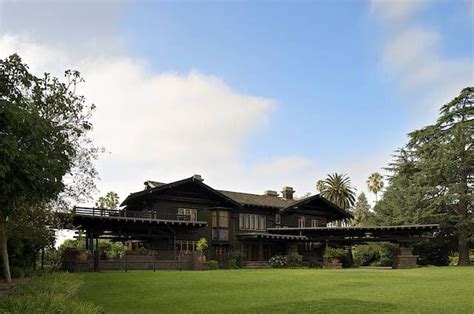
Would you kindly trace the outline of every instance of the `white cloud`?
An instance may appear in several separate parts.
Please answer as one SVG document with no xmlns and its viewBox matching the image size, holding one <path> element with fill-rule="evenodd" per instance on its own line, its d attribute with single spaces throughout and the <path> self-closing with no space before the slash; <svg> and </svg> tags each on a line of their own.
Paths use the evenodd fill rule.
<svg viewBox="0 0 474 314">
<path fill-rule="evenodd" d="M 457 96 L 462 88 L 471 85 L 474 81 L 474 60 L 472 55 L 466 58 L 451 58 L 442 55 L 442 37 L 440 33 L 432 29 L 415 25 L 409 18 L 424 4 L 420 2 L 409 3 L 404 1 L 383 1 L 373 0 L 372 5 L 375 14 L 380 14 L 389 26 L 382 59 L 388 70 L 395 75 L 402 93 L 405 96 L 415 118 L 414 127 L 420 127 L 427 123 L 431 123 L 436 118 L 439 107 Z M 393 17 L 394 16 L 403 17 L 404 21 Z"/>
<path fill-rule="evenodd" d="M 402 20 L 409 17 L 417 11 L 426 1 L 424 0 L 371 0 L 371 7 L 373 13 L 380 14 L 384 18 L 394 21 Z"/>
<path fill-rule="evenodd" d="M 128 193 L 142 188 L 142 182 L 148 178 L 167 182 L 200 173 L 205 177 L 207 183 L 220 188 L 237 189 L 258 193 L 270 188 L 278 189 L 285 185 L 301 186 L 301 193 L 314 190 L 315 167 L 312 161 L 300 156 L 279 156 L 250 163 L 243 162 L 243 145 L 250 136 L 268 124 L 272 109 L 276 106 L 274 100 L 246 95 L 234 90 L 218 78 L 195 72 L 186 74 L 168 73 L 153 74 L 148 72 L 146 63 L 123 56 L 107 58 L 76 58 L 63 49 L 49 45 L 42 45 L 25 37 L 6 35 L 0 37 L 0 58 L 17 51 L 36 74 L 48 71 L 59 76 L 65 68 L 79 69 L 87 81 L 79 91 L 98 106 L 94 116 L 94 138 L 97 144 L 105 147 L 110 152 L 102 157 L 98 164 L 102 181 L 98 183 L 102 191 L 116 190 L 123 199 Z"/>
</svg>

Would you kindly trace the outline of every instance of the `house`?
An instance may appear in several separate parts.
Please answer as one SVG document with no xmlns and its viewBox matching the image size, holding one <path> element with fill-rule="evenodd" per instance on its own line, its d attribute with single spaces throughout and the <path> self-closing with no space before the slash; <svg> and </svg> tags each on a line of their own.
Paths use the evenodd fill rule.
<svg viewBox="0 0 474 314">
<path fill-rule="evenodd" d="M 124 241 L 129 244 L 129 248 L 143 247 L 154 251 L 162 258 L 173 258 L 195 252 L 198 239 L 205 238 L 208 242 L 208 258 L 213 259 L 225 264 L 232 252 L 239 251 L 243 261 L 265 261 L 277 254 L 285 255 L 297 252 L 305 259 L 322 259 L 324 249 L 330 243 L 341 245 L 347 245 L 372 241 L 388 241 L 400 243 L 408 243 L 421 238 L 424 234 L 437 228 L 433 225 L 420 226 L 371 227 L 366 228 L 350 227 L 340 228 L 328 227 L 328 224 L 350 220 L 352 215 L 319 195 L 295 200 L 293 188 L 287 186 L 282 188 L 281 193 L 269 190 L 261 194 L 254 194 L 214 189 L 205 183 L 199 174 L 185 179 L 169 183 L 146 181 L 143 191 L 132 193 L 121 204 L 122 210 L 114 210 L 77 207 L 72 215 L 75 226 L 86 231 L 87 247 L 93 251 L 94 239 L 106 238 Z"/>
</svg>

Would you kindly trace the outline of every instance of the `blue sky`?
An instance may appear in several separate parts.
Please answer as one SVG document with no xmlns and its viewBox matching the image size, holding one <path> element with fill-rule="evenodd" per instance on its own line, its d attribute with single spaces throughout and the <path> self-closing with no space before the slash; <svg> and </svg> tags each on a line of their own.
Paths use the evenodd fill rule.
<svg viewBox="0 0 474 314">
<path fill-rule="evenodd" d="M 267 189 L 279 190 L 284 185 L 294 186 L 299 194 L 315 192 L 314 183 L 331 172 L 347 173 L 359 191 L 366 191 L 365 181 L 371 172 L 380 171 L 390 160 L 391 153 L 405 143 L 408 132 L 434 121 L 438 107 L 451 99 L 464 87 L 474 83 L 474 6 L 472 1 L 375 0 L 359 1 L 158 2 L 148 1 L 106 2 L 0 2 L 0 57 L 18 51 L 33 70 L 57 73 L 66 68 L 78 68 L 87 80 L 82 93 L 97 105 L 94 139 L 110 151 L 97 162 L 102 180 L 98 184 L 101 193 L 111 190 L 118 191 L 121 197 L 140 188 L 145 179 L 169 181 L 200 173 L 211 186 L 259 193 Z"/>
</svg>

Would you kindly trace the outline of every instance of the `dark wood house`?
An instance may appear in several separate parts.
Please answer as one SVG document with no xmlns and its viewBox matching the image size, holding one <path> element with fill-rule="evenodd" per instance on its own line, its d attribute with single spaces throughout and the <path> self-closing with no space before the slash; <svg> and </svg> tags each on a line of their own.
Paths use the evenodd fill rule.
<svg viewBox="0 0 474 314">
<path fill-rule="evenodd" d="M 130 194 L 121 204 L 122 210 L 113 210 L 77 207 L 74 212 L 73 219 L 75 226 L 86 231 L 87 246 L 93 250 L 93 239 L 104 238 L 119 240 L 130 243 L 130 248 L 143 247 L 171 258 L 195 252 L 198 239 L 205 238 L 208 242 L 208 258 L 216 260 L 224 265 L 232 251 L 239 251 L 243 261 L 266 261 L 271 257 L 278 254 L 285 255 L 297 252 L 305 259 L 321 259 L 325 247 L 329 242 L 341 245 L 374 241 L 409 242 L 418 239 L 427 231 L 433 231 L 438 226 L 416 226 L 361 228 L 354 227 L 344 228 L 328 228 L 328 224 L 352 219 L 352 215 L 319 195 L 312 196 L 301 199 L 294 199 L 294 190 L 290 187 L 283 187 L 281 193 L 274 191 L 266 191 L 262 194 L 253 194 L 221 190 L 217 190 L 205 184 L 199 175 L 167 184 L 153 181 L 146 181 L 144 190 Z"/>
</svg>

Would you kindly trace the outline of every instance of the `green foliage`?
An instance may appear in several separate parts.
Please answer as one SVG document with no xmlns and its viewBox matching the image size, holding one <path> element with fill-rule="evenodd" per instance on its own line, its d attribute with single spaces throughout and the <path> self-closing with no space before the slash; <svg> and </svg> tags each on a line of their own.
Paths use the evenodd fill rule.
<svg viewBox="0 0 474 314">
<path fill-rule="evenodd" d="M 274 268 L 282 268 L 286 266 L 287 265 L 287 261 L 283 256 L 279 255 L 274 255 L 276 256 L 271 257 L 268 262 L 271 267 Z"/>
<path fill-rule="evenodd" d="M 322 266 L 323 266 L 321 262 L 315 259 L 313 259 L 309 260 L 306 264 L 306 266 L 309 268 L 322 268 Z"/>
<path fill-rule="evenodd" d="M 202 238 L 198 240 L 196 247 L 196 250 L 200 256 L 205 255 L 205 251 L 206 251 L 208 247 L 207 240 L 204 238 Z"/>
<path fill-rule="evenodd" d="M 292 268 L 301 267 L 302 265 L 302 256 L 295 252 L 287 256 L 287 266 Z"/>
<path fill-rule="evenodd" d="M 219 269 L 219 265 L 218 261 L 214 260 L 209 260 L 208 262 L 208 266 L 210 270 L 212 270 Z"/>
<path fill-rule="evenodd" d="M 230 259 L 228 265 L 229 268 L 232 269 L 238 269 L 242 267 L 242 263 L 241 252 L 238 250 L 233 250 L 230 255 Z"/>
<path fill-rule="evenodd" d="M 331 261 L 335 260 L 339 260 L 343 265 L 343 267 L 349 267 L 351 266 L 349 254 L 348 253 L 345 249 L 341 248 L 327 248 L 325 251 L 324 257 L 328 258 Z"/>
<path fill-rule="evenodd" d="M 438 223 L 443 227 L 438 239 L 433 240 L 442 242 L 448 239 L 453 239 L 452 244 L 457 244 L 457 249 L 460 254 L 460 265 L 469 265 L 468 254 L 473 242 L 474 227 L 472 187 L 474 183 L 473 173 L 474 157 L 473 139 L 474 135 L 473 119 L 474 111 L 474 88 L 470 87 L 462 90 L 461 94 L 452 101 L 441 108 L 439 120 L 434 124 L 413 132 L 409 134 L 410 138 L 409 143 L 396 154 L 394 162 L 390 164 L 388 170 L 392 172 L 389 182 L 389 186 L 385 192 L 383 198 L 375 207 L 376 215 L 376 223 L 381 224 L 396 224 Z M 422 259 L 432 259 L 426 255 L 429 251 L 421 250 Z M 440 259 L 445 261 L 449 255 L 446 249 L 446 258 Z"/>
<path fill-rule="evenodd" d="M 96 203 L 96 206 L 100 208 L 113 209 L 117 209 L 119 204 L 119 198 L 118 194 L 112 191 L 109 191 L 105 196 L 99 197 L 99 198 Z"/>
<path fill-rule="evenodd" d="M 317 182 L 317 189 L 320 191 L 321 195 L 327 199 L 343 209 L 348 209 L 354 205 L 355 199 L 355 189 L 351 185 L 351 181 L 347 175 L 343 174 L 334 173 L 328 175 L 327 179 Z"/>
<path fill-rule="evenodd" d="M 33 313 L 104 313 L 101 308 L 88 302 L 78 300 L 74 297 L 83 283 L 82 277 L 75 275 L 64 273 L 56 273 L 35 277 L 23 287 L 15 294 L 10 295 L 0 300 L 0 312 L 5 313 L 22 313 L 26 314 Z"/>
<path fill-rule="evenodd" d="M 446 266 L 450 264 L 450 260 L 449 258 L 452 252 L 455 250 L 452 239 L 447 238 L 443 240 L 441 237 L 438 237 L 437 241 L 433 241 L 425 242 L 419 244 L 414 247 L 414 254 L 419 255 L 418 264 L 423 265 Z"/>
<path fill-rule="evenodd" d="M 77 71 L 65 71 L 65 83 L 47 73 L 40 77 L 33 76 L 17 54 L 0 61 L 0 124 L 1 128 L 0 137 L 0 245 L 6 251 L 6 240 L 9 235 L 18 233 L 19 223 L 14 226 L 14 222 L 27 221 L 23 227 L 24 235 L 30 242 L 39 241 L 43 244 L 49 240 L 47 229 L 55 226 L 49 224 L 51 216 L 47 213 L 57 208 L 64 208 L 69 204 L 68 200 L 79 200 L 87 196 L 95 187 L 94 180 L 97 174 L 92 162 L 97 158 L 99 150 L 93 146 L 88 134 L 92 127 L 90 120 L 94 106 L 86 104 L 84 97 L 74 93 L 82 79 Z M 8 266 L 4 274 L 9 281 Z"/>
<path fill-rule="evenodd" d="M 396 252 L 397 248 L 394 244 L 384 243 L 385 244 L 371 243 L 373 244 L 362 245 L 358 245 L 352 248 L 353 260 L 353 265 L 357 267 L 358 266 L 379 266 L 388 267 L 393 265 L 394 259 Z"/>
<path fill-rule="evenodd" d="M 367 226 L 372 225 L 373 216 L 371 212 L 370 211 L 370 206 L 364 193 L 363 192 L 358 195 L 357 201 L 352 211 L 354 218 L 352 222 L 353 226 Z"/>
</svg>

